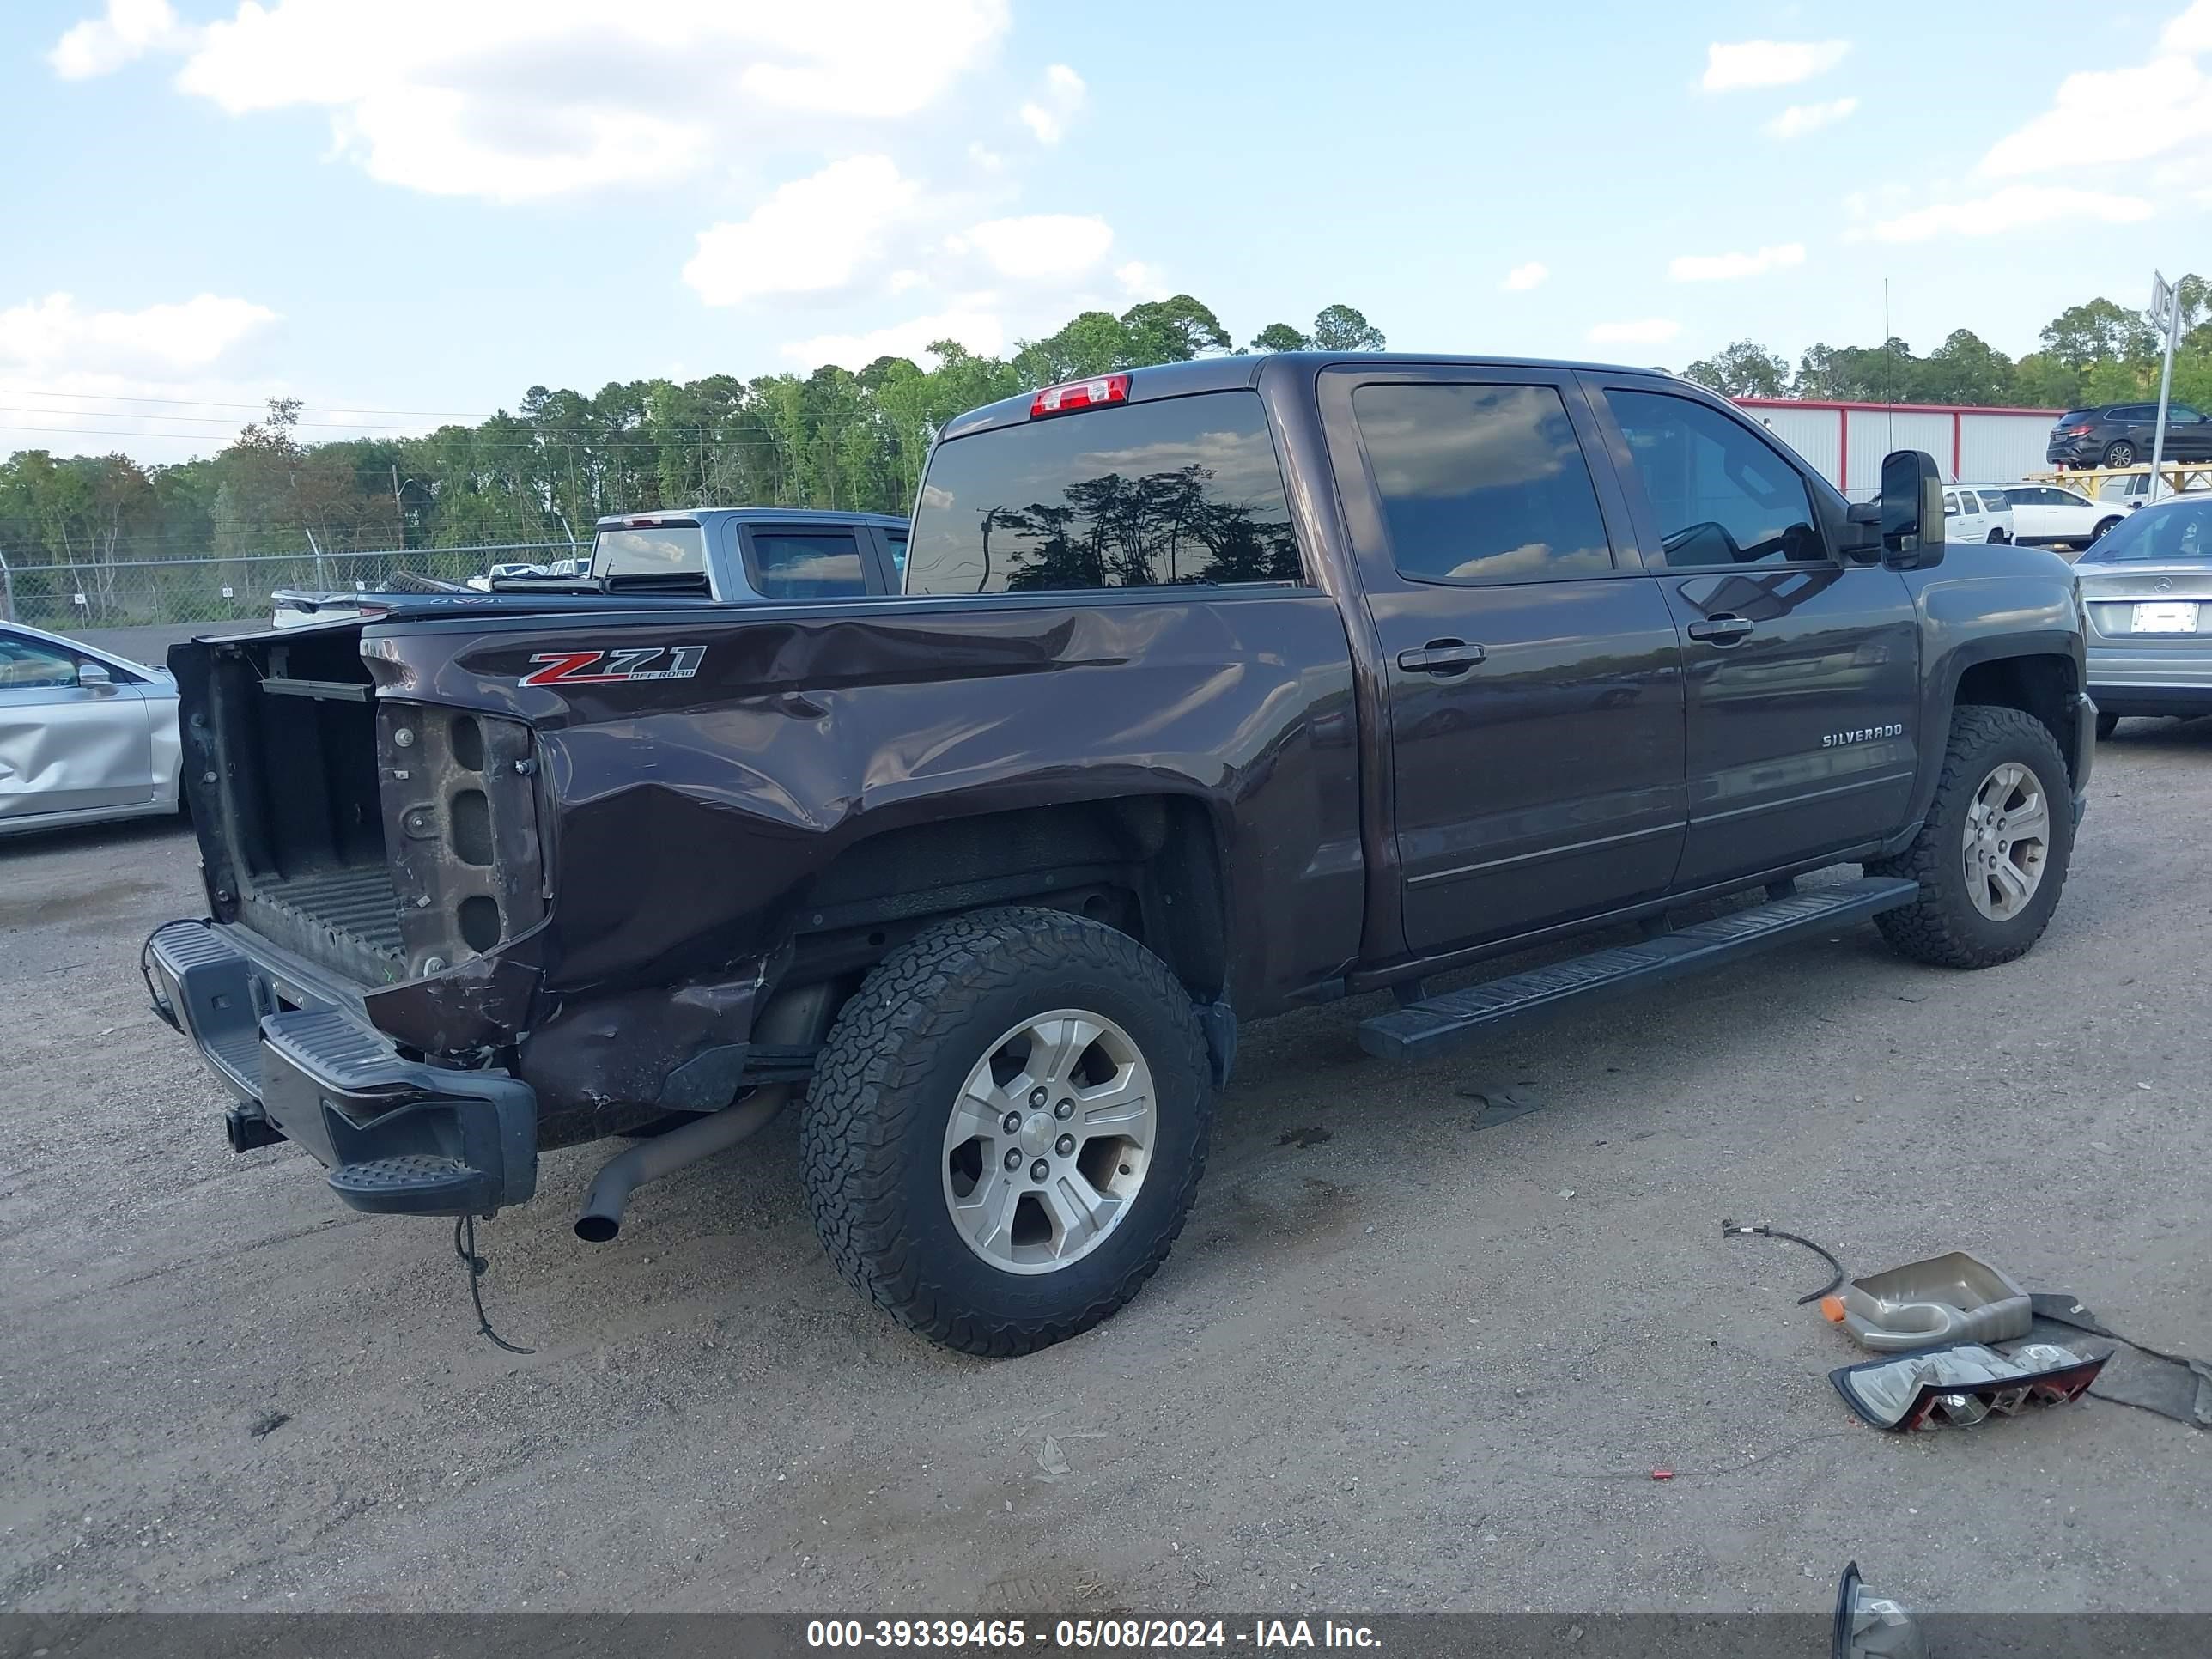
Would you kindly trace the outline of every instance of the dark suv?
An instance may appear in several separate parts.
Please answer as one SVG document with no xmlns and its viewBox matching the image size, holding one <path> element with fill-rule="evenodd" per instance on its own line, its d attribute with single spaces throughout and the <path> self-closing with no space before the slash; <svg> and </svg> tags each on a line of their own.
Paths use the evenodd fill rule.
<svg viewBox="0 0 2212 1659">
<path fill-rule="evenodd" d="M 2067 411 L 2052 428 L 2046 448 L 2047 464 L 2078 467 L 2124 467 L 2150 461 L 2154 453 L 2157 417 L 2155 402 L 2101 406 Z M 2182 461 L 2212 461 L 2212 420 L 2187 405 L 2168 404 L 2164 459 Z"/>
</svg>

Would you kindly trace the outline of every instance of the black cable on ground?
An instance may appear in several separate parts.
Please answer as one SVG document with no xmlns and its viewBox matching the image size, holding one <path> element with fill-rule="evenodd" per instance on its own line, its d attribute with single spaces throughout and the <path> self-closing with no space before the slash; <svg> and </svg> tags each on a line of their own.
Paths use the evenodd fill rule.
<svg viewBox="0 0 2212 1659">
<path fill-rule="evenodd" d="M 1822 1246 L 1799 1235 L 1771 1228 L 1770 1224 L 1746 1225 L 1725 1218 L 1721 1224 L 1723 1237 L 1757 1237 L 1776 1238 L 1796 1243 L 1814 1252 L 1826 1261 L 1833 1271 L 1832 1278 L 1819 1289 L 1797 1299 L 1797 1306 L 1810 1305 L 1834 1291 L 1844 1281 L 1845 1271 L 1836 1257 Z"/>
<path fill-rule="evenodd" d="M 453 1240 L 455 1253 L 467 1267 L 472 1302 L 479 1320 L 479 1332 L 501 1349 L 520 1356 L 533 1355 L 537 1350 L 515 1346 L 499 1336 L 489 1323 L 481 1297 L 479 1280 L 488 1268 L 488 1261 L 476 1252 L 475 1217 L 469 1215 L 456 1218 Z"/>
</svg>

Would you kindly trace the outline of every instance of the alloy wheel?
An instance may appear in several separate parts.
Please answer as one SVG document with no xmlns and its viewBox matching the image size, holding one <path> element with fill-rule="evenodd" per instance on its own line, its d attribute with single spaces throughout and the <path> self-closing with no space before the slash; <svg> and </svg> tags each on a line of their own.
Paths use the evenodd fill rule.
<svg viewBox="0 0 2212 1659">
<path fill-rule="evenodd" d="M 943 1148 L 943 1191 L 955 1229 L 975 1254 L 1001 1271 L 1036 1275 L 1062 1269 L 1096 1250 L 1124 1221 L 1146 1178 L 1157 1129 L 1157 1108 L 1152 1070 L 1134 1041 L 1118 1023 L 1094 1011 L 1057 1009 L 1026 1018 L 1000 1036 L 972 1068 L 950 1114 Z"/>
<path fill-rule="evenodd" d="M 1968 894 L 1978 912 L 1992 921 L 2008 921 L 2026 908 L 2041 884 L 2048 856 L 2051 826 L 2047 798 L 2035 774 L 2019 763 L 2007 762 L 1994 767 L 1974 793 L 1967 811 L 1962 846 Z"/>
</svg>

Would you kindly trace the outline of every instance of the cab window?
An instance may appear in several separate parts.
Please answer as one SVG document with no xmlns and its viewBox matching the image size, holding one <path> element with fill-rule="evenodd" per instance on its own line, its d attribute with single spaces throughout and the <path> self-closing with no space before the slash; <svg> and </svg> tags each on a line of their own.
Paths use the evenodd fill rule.
<svg viewBox="0 0 2212 1659">
<path fill-rule="evenodd" d="M 1654 514 L 1667 563 L 1671 567 L 1825 562 L 1827 555 L 1803 477 L 1772 447 L 1735 419 L 1695 401 L 1671 394 L 1615 389 L 1606 394 Z M 1947 494 L 1947 514 L 1955 510 L 1955 499 Z"/>
</svg>

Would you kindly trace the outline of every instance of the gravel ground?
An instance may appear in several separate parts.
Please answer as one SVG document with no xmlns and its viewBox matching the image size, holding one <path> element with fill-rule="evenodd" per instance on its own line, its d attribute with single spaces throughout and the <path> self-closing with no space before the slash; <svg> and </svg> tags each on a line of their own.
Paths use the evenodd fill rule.
<svg viewBox="0 0 2212 1659">
<path fill-rule="evenodd" d="M 1826 1609 L 1849 1556 L 1886 1590 L 1928 1610 L 2212 1610 L 2212 1437 L 2094 1400 L 1972 1431 L 1894 1438 L 1855 1425 L 1824 1377 L 1856 1352 L 1795 1298 L 1826 1271 L 1793 1246 L 1719 1237 L 1722 1216 L 1764 1220 L 1823 1240 L 1861 1271 L 1964 1246 L 2160 1346 L 2212 1355 L 2203 1034 L 2212 1022 L 2203 947 L 2212 904 L 2192 827 L 2212 820 L 2212 726 L 2137 723 L 2106 746 L 2071 883 L 2048 937 L 2027 961 L 1972 976 L 1905 965 L 1867 927 L 1427 1066 L 1393 1069 L 1358 1054 L 1355 1002 L 1250 1030 L 1196 1209 L 1175 1257 L 1134 1306 L 1082 1340 L 998 1364 L 941 1352 L 901 1332 L 834 1278 L 805 1221 L 788 1117 L 738 1153 L 643 1190 L 616 1245 L 580 1245 L 568 1224 L 601 1147 L 548 1155 L 538 1202 L 483 1229 L 488 1307 L 521 1357 L 481 1339 L 444 1228 L 345 1212 L 294 1150 L 226 1151 L 216 1085 L 146 1010 L 131 963 L 149 927 L 198 908 L 190 839 L 168 825 L 0 843 L 0 992 L 8 1004 L 0 1364 L 0 1601 L 16 1608 L 888 1611 Z M 1480 1131 L 1468 1088 L 1512 1089 L 1543 1109 Z"/>
</svg>

